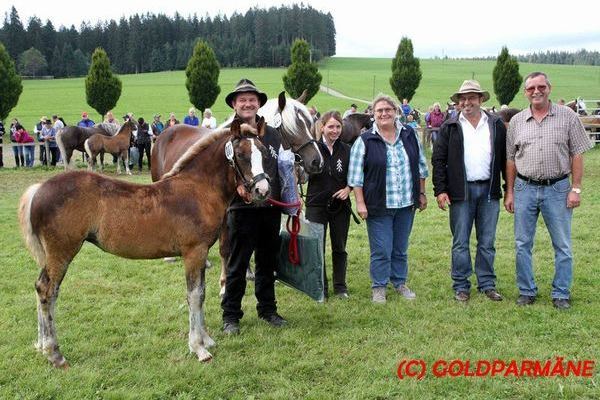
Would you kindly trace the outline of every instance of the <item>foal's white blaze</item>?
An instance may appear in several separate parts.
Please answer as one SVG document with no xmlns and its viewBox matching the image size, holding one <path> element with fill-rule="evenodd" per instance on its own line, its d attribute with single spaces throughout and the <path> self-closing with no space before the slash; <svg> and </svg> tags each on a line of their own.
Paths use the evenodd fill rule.
<svg viewBox="0 0 600 400">
<path fill-rule="evenodd" d="M 253 177 L 258 175 L 264 173 L 262 162 L 262 153 L 255 144 L 254 139 L 249 139 L 251 143 L 251 150 L 252 148 L 251 157 L 251 164 Z M 269 186 L 267 179 L 262 179 L 256 183 L 256 187 L 259 191 L 260 195 L 265 196 L 268 194 Z"/>
</svg>

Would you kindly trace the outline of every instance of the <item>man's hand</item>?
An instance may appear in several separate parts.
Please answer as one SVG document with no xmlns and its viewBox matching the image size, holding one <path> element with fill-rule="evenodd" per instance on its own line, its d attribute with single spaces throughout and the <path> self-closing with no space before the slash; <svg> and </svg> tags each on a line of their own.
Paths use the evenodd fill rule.
<svg viewBox="0 0 600 400">
<path fill-rule="evenodd" d="M 507 212 L 508 212 L 512 214 L 514 213 L 514 193 L 510 192 L 511 193 L 507 192 L 505 193 L 504 202 L 504 206 Z"/>
<path fill-rule="evenodd" d="M 357 211 L 360 217 L 364 220 L 366 220 L 368 216 L 366 205 L 364 203 L 362 204 L 358 204 L 356 205 Z"/>
<path fill-rule="evenodd" d="M 447 210 L 447 206 L 451 204 L 449 197 L 447 194 L 448 193 L 440 193 L 436 198 L 438 205 L 439 208 L 445 211 Z"/>
<path fill-rule="evenodd" d="M 580 194 L 577 193 L 573 191 L 570 191 L 567 197 L 567 208 L 575 208 L 579 206 L 580 204 Z"/>
</svg>

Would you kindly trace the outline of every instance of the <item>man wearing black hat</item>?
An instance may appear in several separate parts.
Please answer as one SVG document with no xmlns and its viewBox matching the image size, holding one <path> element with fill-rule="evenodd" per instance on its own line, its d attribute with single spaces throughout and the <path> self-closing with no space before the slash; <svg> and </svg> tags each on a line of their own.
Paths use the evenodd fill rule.
<svg viewBox="0 0 600 400">
<path fill-rule="evenodd" d="M 255 252 L 256 271 L 255 276 L 255 294 L 257 301 L 258 316 L 272 326 L 279 327 L 286 324 L 286 320 L 277 314 L 274 285 L 275 279 L 274 275 L 280 243 L 279 236 L 281 213 L 279 209 L 267 204 L 259 205 L 246 204 L 240 196 L 236 196 L 230 205 L 227 217 L 230 245 L 230 255 L 225 290 L 221 305 L 223 310 L 224 334 L 239 334 L 239 321 L 243 315 L 241 303 L 246 287 L 246 273 L 252 253 Z M 251 80 L 241 79 L 232 92 L 227 95 L 226 102 L 236 113 L 235 118 L 256 128 L 257 124 L 257 110 L 267 102 L 267 96 L 258 90 Z M 277 157 L 281 142 L 280 133 L 267 125 L 264 136 L 260 140 L 267 150 L 269 157 L 263 161 L 265 172 L 270 176 L 270 197 L 276 200 L 280 200 L 280 187 L 277 164 Z"/>
</svg>

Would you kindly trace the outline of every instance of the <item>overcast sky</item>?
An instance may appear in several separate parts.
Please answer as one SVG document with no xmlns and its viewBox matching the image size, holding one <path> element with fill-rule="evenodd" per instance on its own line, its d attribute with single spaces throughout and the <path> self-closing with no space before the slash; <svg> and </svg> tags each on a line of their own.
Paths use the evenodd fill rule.
<svg viewBox="0 0 600 400">
<path fill-rule="evenodd" d="M 403 1 L 305 0 L 303 4 L 309 4 L 314 8 L 333 15 L 337 32 L 337 56 L 360 57 L 393 57 L 401 37 L 406 36 L 412 39 L 416 57 L 428 58 L 437 56 L 466 57 L 497 55 L 504 44 L 512 54 L 521 54 L 545 50 L 560 50 L 575 51 L 583 48 L 600 51 L 600 8 L 597 0 L 560 1 L 491 0 Z M 74 2 L 70 0 L 37 0 L 17 1 L 5 0 L 0 7 L 2 14 L 9 12 L 12 4 L 16 7 L 24 27 L 34 14 L 44 21 L 51 19 L 55 27 L 74 24 L 77 29 L 83 20 L 94 23 L 98 20 L 118 19 L 122 16 L 129 16 L 136 13 L 161 13 L 171 16 L 177 11 L 185 17 L 195 13 L 199 16 L 230 15 L 234 12 L 244 13 L 254 5 L 262 8 L 300 3 L 296 1 L 281 0 L 277 1 L 207 0 L 200 1 L 178 0 L 137 0 L 119 1 L 111 0 Z"/>
</svg>

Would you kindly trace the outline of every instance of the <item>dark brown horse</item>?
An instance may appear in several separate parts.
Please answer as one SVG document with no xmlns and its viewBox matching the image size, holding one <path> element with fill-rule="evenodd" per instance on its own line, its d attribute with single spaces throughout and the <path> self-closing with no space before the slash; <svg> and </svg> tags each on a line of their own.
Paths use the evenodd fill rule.
<svg viewBox="0 0 600 400">
<path fill-rule="evenodd" d="M 347 116 L 343 121 L 342 131 L 339 139 L 348 144 L 352 145 L 355 141 L 365 129 L 371 128 L 373 123 L 372 118 L 370 114 L 362 113 L 355 113 Z"/>
<path fill-rule="evenodd" d="M 64 162 L 65 170 L 73 169 L 73 165 L 71 163 L 73 152 L 75 149 L 85 154 L 84 142 L 94 134 L 99 134 L 107 136 L 112 136 L 117 133 L 120 125 L 108 123 L 102 123 L 91 127 L 68 126 L 61 129 L 56 136 L 56 141 L 61 153 L 62 158 Z M 101 162 L 103 165 L 103 154 L 101 154 Z"/>
<path fill-rule="evenodd" d="M 88 155 L 88 170 L 95 171 L 96 158 L 98 154 L 109 153 L 117 157 L 117 174 L 121 174 L 121 160 L 124 160 L 127 175 L 132 175 L 129 166 L 129 151 L 132 133 L 138 128 L 135 123 L 129 120 L 123 124 L 116 136 L 106 136 L 99 134 L 94 134 L 84 142 L 84 146 L 85 150 Z M 101 162 L 99 170 L 103 171 L 103 165 Z"/>
<path fill-rule="evenodd" d="M 203 305 L 205 294 L 205 262 L 208 250 L 216 241 L 226 209 L 237 190 L 247 201 L 264 201 L 269 193 L 269 185 L 262 166 L 267 151 L 255 136 L 242 136 L 248 133 L 257 134 L 256 130 L 236 122 L 231 126 L 231 130 L 222 130 L 206 136 L 191 147 L 162 180 L 150 185 L 138 185 L 84 171 L 70 172 L 53 177 L 44 183 L 31 186 L 21 198 L 19 210 L 20 225 L 28 248 L 41 269 L 36 285 L 38 317 L 38 334 L 37 347 L 55 367 L 68 367 L 67 363 L 60 351 L 56 334 L 54 309 L 60 286 L 69 265 L 86 240 L 104 251 L 126 258 L 137 259 L 150 259 L 179 255 L 183 257 L 187 284 L 187 299 L 189 307 L 189 348 L 202 362 L 212 358 L 207 348 L 216 344 L 206 331 Z M 264 133 L 262 121 L 258 132 Z"/>
</svg>

